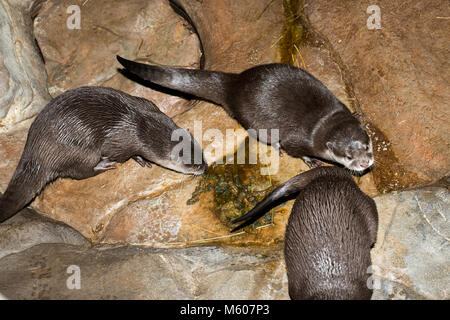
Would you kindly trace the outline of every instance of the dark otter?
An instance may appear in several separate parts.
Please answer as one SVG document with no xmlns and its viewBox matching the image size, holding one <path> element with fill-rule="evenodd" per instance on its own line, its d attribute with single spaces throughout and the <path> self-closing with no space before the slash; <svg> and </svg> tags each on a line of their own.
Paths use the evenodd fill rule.
<svg viewBox="0 0 450 320">
<path fill-rule="evenodd" d="M 279 186 L 262 201 L 241 218 L 236 219 L 233 223 L 248 220 L 233 230 L 234 231 L 253 222 L 280 200 L 294 194 L 298 193 L 289 218 L 286 230 L 284 251 L 289 287 L 289 294 L 292 299 L 370 299 L 372 292 L 367 286 L 367 281 L 369 277 L 368 268 L 371 264 L 370 251 L 376 240 L 378 225 L 378 215 L 375 202 L 361 191 L 346 170 L 338 167 L 319 167 L 298 175 Z"/>
<path fill-rule="evenodd" d="M 246 129 L 267 130 L 267 140 L 261 142 L 267 143 L 271 142 L 270 129 L 279 129 L 279 141 L 274 147 L 285 151 L 293 157 L 300 157 L 311 167 L 319 165 L 321 159 L 339 163 L 354 171 L 363 171 L 373 165 L 372 143 L 364 128 L 343 103 L 317 79 L 302 69 L 283 64 L 272 64 L 256 66 L 238 74 L 198 70 L 154 66 L 133 62 L 117 56 L 118 61 L 129 71 L 144 79 L 165 87 L 204 98 L 220 105 Z"/>
<path fill-rule="evenodd" d="M 110 88 L 98 87 L 79 87 L 65 92 L 50 101 L 34 120 L 29 130 L 25 147 L 19 163 L 3 196 L 0 200 L 0 223 L 12 216 L 28 204 L 44 187 L 49 182 L 59 177 L 69 177 L 75 179 L 85 179 L 96 175 L 104 171 L 116 168 L 115 164 L 124 162 L 131 157 L 142 166 L 151 166 L 151 162 L 173 170 L 188 174 L 202 174 L 207 167 L 201 147 L 187 131 L 180 128 L 151 102 Z M 188 150 L 181 149 L 180 137 Z M 192 157 L 192 151 L 196 158 Z"/>
</svg>

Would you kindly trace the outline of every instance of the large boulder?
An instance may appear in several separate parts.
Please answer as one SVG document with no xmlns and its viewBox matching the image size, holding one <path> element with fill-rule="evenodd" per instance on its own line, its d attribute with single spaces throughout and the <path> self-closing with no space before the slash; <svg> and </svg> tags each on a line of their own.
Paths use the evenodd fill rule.
<svg viewBox="0 0 450 320">
<path fill-rule="evenodd" d="M 244 300 L 263 299 L 289 299 L 287 292 L 287 280 L 279 248 L 260 249 L 206 246 L 180 249 L 157 249 L 132 247 L 110 248 L 86 248 L 72 245 L 54 244 L 42 244 L 14 255 L 10 255 L 0 260 L 0 289 L 3 295 L 11 299 L 165 299 L 173 300 L 182 299 L 240 299 Z M 73 286 L 77 282 L 71 280 L 75 275 L 73 270 L 79 270 L 79 289 Z"/>
<path fill-rule="evenodd" d="M 47 91 L 47 80 L 43 61 L 33 35 L 32 16 L 35 10 L 35 0 L 13 0 L 0 3 L 0 120 L 0 133 L 15 131 L 26 128 L 30 123 L 30 121 L 45 105 L 49 101 L 50 97 Z"/>
<path fill-rule="evenodd" d="M 90 242 L 79 233 L 72 228 L 61 222 L 44 217 L 36 213 L 29 209 L 24 209 L 12 218 L 0 225 L 0 258 L 15 253 L 23 251 L 38 244 L 47 243 L 60 243 L 84 246 L 90 245 Z"/>
<path fill-rule="evenodd" d="M 253 165 L 215 165 L 202 177 L 194 178 L 169 171 L 156 166 L 151 169 L 143 169 L 131 160 L 118 169 L 81 181 L 60 179 L 48 186 L 32 205 L 38 212 L 68 224 L 95 243 L 127 243 L 157 246 L 186 246 L 204 242 L 251 243 L 273 244 L 282 240 L 291 203 L 271 212 L 256 230 L 249 228 L 250 232 L 230 236 L 228 223 L 231 219 L 243 214 L 274 187 L 307 168 L 302 161 L 286 155 L 280 159 L 280 165 L 269 175 L 260 175 L 261 162 Z M 115 69 L 114 58 L 115 53 L 142 55 L 147 52 L 166 64 L 177 65 L 179 60 L 165 58 L 163 53 L 178 49 L 179 42 L 173 39 L 177 29 L 167 29 L 168 39 L 137 53 L 133 51 L 137 46 L 136 37 L 149 28 L 143 28 L 130 35 L 126 31 L 140 19 L 138 8 L 144 8 L 149 16 L 162 12 L 173 20 L 175 25 L 180 24 L 179 17 L 174 18 L 160 1 L 142 3 L 136 0 L 129 5 L 130 16 L 125 16 L 120 8 L 110 8 L 107 3 L 96 2 L 106 16 L 101 19 L 103 28 L 96 28 L 98 18 L 93 7 L 89 10 L 81 8 L 82 24 L 80 30 L 64 30 L 64 35 L 69 35 L 73 41 L 66 41 L 58 28 L 67 18 L 66 1 L 56 3 L 48 2 L 36 18 L 35 29 L 50 75 L 49 80 L 51 87 L 67 89 L 91 81 L 98 84 L 112 76 L 127 82 Z M 292 12 L 299 9 L 280 6 L 271 1 L 263 2 L 243 1 L 239 6 L 230 1 L 218 2 L 221 10 L 207 2 L 202 3 L 192 2 L 180 3 L 191 17 L 203 41 L 206 68 L 234 72 L 238 72 L 257 64 L 282 60 L 287 45 L 293 47 L 296 43 L 287 41 Z M 205 135 L 210 129 L 217 130 L 225 137 L 226 131 L 238 129 L 236 145 L 224 151 L 223 141 L 219 143 L 225 155 L 233 155 L 245 140 L 246 132 L 219 107 L 206 102 L 188 104 L 192 109 L 173 118 L 181 127 L 194 129 L 195 120 L 202 123 L 202 131 L 197 139 L 206 148 L 212 144 Z M 342 100 L 352 107 L 346 84 L 342 79 L 341 71 L 318 44 L 312 44 L 295 49 L 291 63 L 301 65 L 320 79 Z M 19 153 L 10 153 L 4 161 L 6 174 L 1 186 L 5 187 L 19 158 Z M 378 194 L 370 175 L 365 175 L 359 182 L 364 191 L 372 196 Z M 20 150 L 13 138 L 4 137 L 0 141 L 10 149 Z M 206 158 L 210 164 L 223 158 L 223 154 L 214 154 Z M 124 40 L 118 43 L 114 33 L 123 34 Z M 151 21 L 162 29 L 158 15 Z M 238 32 L 244 27 L 249 28 L 247 33 Z M 157 101 L 153 98 L 154 91 L 149 91 L 150 99 Z M 301 27 L 296 20 L 294 28 Z M 284 50 L 278 47 L 281 40 Z M 269 155 L 275 152 L 269 147 Z M 233 15 L 233 24 L 228 20 Z M 76 41 L 78 50 L 72 45 Z"/>
<path fill-rule="evenodd" d="M 39 244 L 29 248 L 25 233 L 32 229 L 17 228 L 14 233 L 23 235 L 13 238 L 25 249 L 0 258 L 0 292 L 8 298 L 17 299 L 288 299 L 287 281 L 282 243 L 267 247 L 243 246 L 197 246 L 185 248 L 155 249 L 132 246 L 121 247 L 99 246 L 90 249 L 82 243 L 75 245 L 65 239 L 53 239 L 54 243 Z M 447 187 L 432 187 L 377 196 L 375 200 L 380 214 L 378 240 L 372 252 L 371 285 L 374 289 L 373 299 L 448 299 L 449 278 L 449 231 L 450 195 Z M 79 270 L 80 289 L 73 288 L 74 270 Z M 17 216 L 15 223 L 23 222 L 24 217 Z"/>
<path fill-rule="evenodd" d="M 173 11 L 168 2 L 163 0 L 150 1 L 136 0 L 113 2 L 107 0 L 87 1 L 79 6 L 80 28 L 71 29 L 67 26 L 75 13 L 67 10 L 74 4 L 71 0 L 45 2 L 34 22 L 34 31 L 43 55 L 48 76 L 48 85 L 51 96 L 55 96 L 71 88 L 87 85 L 110 87 L 152 100 L 164 112 L 171 116 L 182 112 L 187 107 L 185 99 L 157 91 L 129 79 L 119 72 L 120 65 L 116 60 L 116 54 L 135 60 L 145 61 L 158 64 L 185 67 L 198 68 L 201 54 L 197 35 L 191 31 L 185 21 Z"/>
<path fill-rule="evenodd" d="M 246 140 L 247 134 L 236 121 L 228 117 L 223 109 L 208 103 L 202 102 L 183 114 L 176 116 L 174 120 L 179 126 L 190 129 L 196 139 L 203 142 L 206 160 L 211 164 L 220 161 L 224 164 L 212 164 L 205 175 L 196 177 L 181 174 L 156 166 L 150 169 L 141 167 L 131 159 L 118 168 L 84 180 L 59 179 L 47 186 L 38 198 L 33 202 L 32 207 L 41 213 L 54 219 L 62 221 L 73 227 L 94 243 L 117 243 L 140 244 L 162 247 L 182 247 L 208 242 L 222 242 L 242 244 L 250 242 L 268 244 L 272 244 L 283 239 L 285 226 L 290 207 L 281 207 L 277 211 L 283 214 L 275 216 L 275 226 L 270 218 L 268 222 L 272 227 L 248 233 L 242 232 L 236 235 L 230 235 L 228 225 L 231 219 L 243 214 L 279 183 L 308 168 L 301 160 L 288 157 L 281 157 L 278 166 L 274 166 L 270 175 L 263 171 L 266 166 L 260 162 L 253 164 L 226 164 L 225 156 L 233 156 Z M 263 154 L 270 155 L 277 151 L 254 142 L 246 152 L 256 154 L 261 149 Z M 236 142 L 234 147 L 227 151 L 225 144 L 226 130 L 233 129 Z M 206 133 L 219 133 L 225 138 L 208 141 Z M 196 123 L 202 123 L 202 128 L 196 128 Z"/>
<path fill-rule="evenodd" d="M 447 187 L 432 187 L 383 195 L 375 198 L 379 214 L 379 227 L 377 243 L 372 253 L 374 288 L 375 288 L 374 299 L 449 299 L 450 280 L 448 276 L 450 272 L 450 223 L 450 193 Z"/>
<path fill-rule="evenodd" d="M 450 163 L 450 132 L 448 108 L 450 74 L 444 70 L 448 69 L 449 57 L 448 39 L 449 35 L 448 21 L 443 12 L 444 1 L 438 0 L 419 2 L 411 0 L 401 1 L 384 1 L 379 4 L 381 19 L 380 29 L 369 29 L 367 25 L 373 23 L 372 17 L 375 13 L 366 1 L 351 1 L 305 0 L 305 12 L 309 19 L 311 29 L 325 39 L 330 52 L 337 57 L 336 61 L 345 72 L 353 86 L 356 98 L 364 115 L 387 137 L 383 144 L 377 143 L 375 178 L 380 191 L 399 190 L 436 181 L 448 174 Z"/>
</svg>

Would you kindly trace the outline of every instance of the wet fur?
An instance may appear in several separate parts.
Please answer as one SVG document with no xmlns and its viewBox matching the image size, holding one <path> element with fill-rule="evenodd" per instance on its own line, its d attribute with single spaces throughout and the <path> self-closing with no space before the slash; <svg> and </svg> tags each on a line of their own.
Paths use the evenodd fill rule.
<svg viewBox="0 0 450 320">
<path fill-rule="evenodd" d="M 270 143 L 270 129 L 279 129 L 280 143 L 281 149 L 294 157 L 312 157 L 333 162 L 337 160 L 328 154 L 327 142 L 338 140 L 331 147 L 336 152 L 343 148 L 338 142 L 344 142 L 348 145 L 349 140 L 359 140 L 369 143 L 370 139 L 365 130 L 344 104 L 339 101 L 332 92 L 325 87 L 320 81 L 302 69 L 283 64 L 270 64 L 253 67 L 239 74 L 235 74 L 202 70 L 184 69 L 154 66 L 142 64 L 127 60 L 118 56 L 118 61 L 129 71 L 144 79 L 165 87 L 196 96 L 219 104 L 246 129 L 264 129 L 268 130 L 267 140 L 261 142 Z M 335 137 L 334 134 L 343 127 L 347 128 L 344 137 Z M 343 156 L 345 151 L 341 150 L 339 157 Z"/>
<path fill-rule="evenodd" d="M 75 179 L 85 179 L 96 175 L 106 170 L 114 168 L 114 163 L 122 163 L 133 157 L 141 157 L 134 160 L 149 166 L 151 161 L 164 166 L 176 141 L 171 141 L 172 131 L 180 128 L 151 102 L 110 88 L 96 87 L 82 87 L 67 91 L 53 99 L 39 114 L 30 127 L 25 147 L 22 156 L 10 182 L 0 202 L 0 222 L 6 220 L 24 207 L 38 195 L 46 184 L 59 177 L 69 177 Z M 180 165 L 180 171 L 193 171 L 206 168 L 204 162 L 200 165 Z M 103 162 L 113 164 L 103 170 L 94 170 Z"/>
<path fill-rule="evenodd" d="M 361 191 L 348 173 L 343 169 L 335 167 L 321 167 L 306 172 L 296 176 L 278 187 L 248 213 L 234 222 L 247 221 L 233 230 L 237 230 L 251 223 L 264 214 L 282 199 L 298 193 L 286 229 L 284 252 L 289 285 L 289 294 L 292 299 L 370 299 L 372 292 L 367 286 L 368 275 L 367 270 L 371 264 L 370 251 L 376 240 L 378 225 L 378 216 L 375 202 Z"/>
</svg>

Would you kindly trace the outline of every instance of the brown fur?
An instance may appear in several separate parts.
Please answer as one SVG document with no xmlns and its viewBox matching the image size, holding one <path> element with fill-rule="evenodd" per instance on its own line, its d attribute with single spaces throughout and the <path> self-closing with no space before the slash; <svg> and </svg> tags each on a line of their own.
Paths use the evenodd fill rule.
<svg viewBox="0 0 450 320">
<path fill-rule="evenodd" d="M 182 163 L 181 158 L 171 159 L 171 150 L 180 142 L 171 140 L 172 133 L 180 128 L 151 102 L 110 88 L 96 87 L 81 87 L 66 92 L 53 99 L 38 115 L 29 129 L 27 140 L 21 159 L 3 196 L 0 200 L 0 223 L 12 216 L 24 207 L 51 181 L 59 177 L 69 177 L 75 179 L 85 179 L 114 168 L 116 163 L 122 163 L 133 157 L 142 166 L 151 166 L 151 162 L 165 166 L 184 173 L 201 174 L 207 167 L 200 146 L 188 132 L 183 130 L 184 135 L 190 139 L 192 149 L 202 154 L 201 163 Z"/>
<path fill-rule="evenodd" d="M 368 268 L 371 264 L 370 251 L 376 240 L 378 224 L 378 216 L 375 202 L 361 191 L 353 180 L 350 174 L 343 169 L 335 167 L 322 167 L 307 171 L 294 177 L 278 187 L 248 213 L 234 222 L 248 220 L 233 230 L 237 230 L 254 221 L 263 214 L 279 200 L 294 194 L 298 194 L 292 209 L 286 229 L 285 242 L 285 257 L 289 286 L 289 294 L 292 299 L 370 299 L 372 292 L 367 286 L 368 274 Z"/>
<path fill-rule="evenodd" d="M 354 171 L 364 171 L 373 164 L 372 143 L 365 129 L 344 104 L 320 81 L 304 70 L 284 64 L 271 64 L 256 66 L 237 74 L 212 71 L 154 66 L 131 61 L 117 56 L 118 61 L 130 72 L 146 80 L 167 88 L 196 96 L 219 104 L 247 130 L 252 129 L 256 130 L 256 137 L 263 143 L 272 143 L 271 130 L 278 129 L 279 139 L 274 146 L 294 157 L 300 157 L 311 167 L 320 165 L 319 159 L 341 164 Z M 267 137 L 258 134 L 259 130 L 267 130 Z"/>
</svg>

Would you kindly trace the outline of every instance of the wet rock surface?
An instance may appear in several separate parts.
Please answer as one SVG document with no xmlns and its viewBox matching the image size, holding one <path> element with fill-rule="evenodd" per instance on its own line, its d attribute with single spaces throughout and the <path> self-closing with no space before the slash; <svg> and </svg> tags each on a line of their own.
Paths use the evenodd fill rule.
<svg viewBox="0 0 450 320">
<path fill-rule="evenodd" d="M 379 151 L 375 154 L 380 165 L 375 173 L 381 191 L 397 190 L 435 181 L 448 174 L 450 165 L 449 143 L 450 139 L 448 101 L 450 97 L 447 85 L 450 81 L 448 72 L 443 72 L 448 66 L 449 57 L 448 40 L 449 36 L 448 17 L 450 11 L 449 2 L 435 0 L 426 2 L 406 1 L 399 2 L 385 1 L 379 4 L 381 16 L 381 29 L 368 30 L 367 21 L 373 13 L 366 13 L 369 4 L 363 1 L 306 1 L 304 7 L 312 28 L 328 40 L 333 54 L 337 56 L 352 83 L 359 106 L 368 119 L 380 129 L 387 139 L 384 145 L 377 143 Z"/>
<path fill-rule="evenodd" d="M 98 246 L 90 249 L 85 245 L 70 245 L 68 240 L 63 244 L 40 244 L 16 253 L 1 251 L 0 266 L 0 291 L 7 297 L 13 299 L 288 299 L 286 274 L 281 244 L 265 247 L 213 246 L 196 246 L 185 248 L 157 249 L 132 246 L 118 247 Z M 379 196 L 375 198 L 380 215 L 380 221 L 377 244 L 372 251 L 372 268 L 374 292 L 372 299 L 448 299 L 450 250 L 449 243 L 450 196 L 448 188 L 432 187 Z M 67 281 L 70 276 L 66 269 L 71 266 L 79 267 L 81 290 L 68 289 Z M 18 243 L 26 243 L 28 238 L 16 237 Z M 15 223 L 20 223 L 24 218 L 18 217 Z"/>
<path fill-rule="evenodd" d="M 63 223 L 44 217 L 29 209 L 24 209 L 12 218 L 0 225 L 0 258 L 10 254 L 23 251 L 38 244 L 47 243 L 60 243 L 84 246 L 90 245 L 90 242 L 78 232 Z"/>
<path fill-rule="evenodd" d="M 42 244 L 15 255 L 11 255 L 0 260 L 0 289 L 7 298 L 14 299 L 288 299 L 286 277 L 283 263 L 278 250 L 270 249 L 248 249 L 228 247 L 199 247 L 169 250 L 131 247 L 92 249 L 81 248 L 76 246 Z M 69 289 L 67 283 L 70 276 L 67 272 L 68 266 L 78 266 L 80 273 L 80 289 Z"/>
<path fill-rule="evenodd" d="M 380 217 L 380 223 L 377 243 L 372 253 L 372 259 L 374 267 L 373 273 L 379 280 L 379 287 L 372 298 L 379 299 L 449 299 L 450 277 L 450 193 L 448 188 L 432 187 L 381 196 L 375 198 Z"/>
<path fill-rule="evenodd" d="M 152 100 L 164 112 L 171 117 L 186 110 L 186 100 L 148 87 L 131 80 L 118 71 L 122 68 L 116 60 L 116 55 L 120 55 L 129 59 L 156 64 L 198 68 L 201 54 L 197 35 L 191 32 L 186 22 L 172 10 L 168 2 L 163 0 L 149 1 L 137 0 L 112 2 L 108 0 L 90 1 L 81 1 L 64 0 L 60 1 L 48 1 L 42 7 L 34 22 L 35 35 L 43 55 L 48 76 L 48 85 L 51 96 L 55 96 L 69 89 L 86 85 L 111 87 L 131 94 Z M 71 29 L 65 26 L 70 23 L 72 14 L 67 13 L 68 7 L 78 3 L 80 10 L 80 29 Z"/>
<path fill-rule="evenodd" d="M 4 134 L 0 135 L 0 191 L 3 192 L 5 191 L 17 165 L 20 159 L 23 149 L 25 145 L 27 134 L 27 130 L 20 130 L 13 133 Z"/>
<path fill-rule="evenodd" d="M 152 100 L 180 126 L 190 129 L 205 150 L 211 168 L 201 177 L 185 176 L 159 167 L 143 168 L 131 160 L 116 169 L 82 181 L 59 179 L 48 186 L 32 204 L 33 208 L 50 219 L 24 211 L 0 227 L 0 292 L 10 298 L 29 299 L 141 299 L 288 299 L 282 248 L 284 230 L 293 201 L 275 208 L 256 224 L 235 235 L 229 235 L 229 221 L 247 211 L 278 184 L 307 169 L 303 161 L 286 156 L 280 158 L 279 171 L 260 175 L 266 164 L 242 165 L 216 163 L 244 148 L 248 140 L 245 131 L 219 107 L 207 102 L 191 101 L 128 79 L 117 71 L 116 54 L 150 63 L 198 68 L 200 60 L 200 43 L 189 24 L 174 13 L 166 1 L 133 0 L 126 4 L 107 1 L 79 1 L 83 24 L 80 30 L 67 30 L 66 26 L 68 1 L 44 1 L 41 8 L 32 2 L 9 1 L 0 5 L 0 13 L 6 32 L 0 38 L 0 80 L 0 92 L 6 93 L 0 101 L 0 131 L 9 133 L 0 135 L 0 192 L 5 190 L 24 146 L 29 118 L 36 114 L 48 99 L 44 67 L 31 34 L 33 28 L 29 14 L 36 15 L 34 30 L 46 63 L 50 93 L 54 95 L 67 89 L 87 84 L 109 86 Z M 448 64 L 448 51 L 442 41 L 449 32 L 440 27 L 448 23 L 438 11 L 448 9 L 441 1 L 433 0 L 428 10 L 409 1 L 381 5 L 382 30 L 366 30 L 366 4 L 329 1 L 238 1 L 226 0 L 214 2 L 176 0 L 190 16 L 202 40 L 205 69 L 238 72 L 258 64 L 280 61 L 302 67 L 325 83 L 353 111 L 362 111 L 374 143 L 377 162 L 374 172 L 356 180 L 361 189 L 376 200 L 380 217 L 378 241 L 372 252 L 375 284 L 373 299 L 448 299 L 449 223 L 448 184 L 397 193 L 378 194 L 435 181 L 448 173 L 448 111 L 445 107 L 447 75 L 439 71 Z M 235 129 L 236 145 L 229 150 L 219 141 L 220 152 L 208 153 L 213 143 L 204 133 L 216 128 L 225 138 L 227 129 Z M 66 285 L 69 265 L 79 265 L 82 275 L 82 290 L 69 290 Z M 13 30 L 19 40 L 13 47 L 9 31 Z M 246 151 L 257 154 L 258 142 Z M 196 132 L 196 121 L 201 121 L 202 129 Z M 270 148 L 262 154 L 266 156 L 275 151 Z M 22 78 L 15 86 L 10 81 Z"/>
<path fill-rule="evenodd" d="M 169 171 L 156 166 L 150 170 L 142 168 L 131 160 L 118 169 L 81 181 L 59 179 L 47 187 L 32 205 L 40 213 L 64 222 L 73 227 L 95 243 L 125 243 L 158 246 L 182 246 L 205 242 L 250 243 L 273 244 L 282 240 L 291 203 L 269 214 L 274 216 L 255 227 L 265 227 L 235 236 L 229 236 L 229 221 L 246 212 L 277 185 L 307 168 L 302 161 L 286 155 L 280 159 L 280 165 L 264 179 L 255 179 L 256 175 L 250 171 L 258 171 L 261 164 L 253 166 L 213 166 L 204 177 L 194 178 Z M 192 2 L 180 3 L 193 20 L 201 38 L 205 53 L 205 68 L 232 72 L 239 72 L 253 65 L 281 60 L 282 51 L 277 44 L 285 34 L 287 16 L 283 5 L 270 1 L 262 2 L 244 1 L 237 6 L 233 1 L 223 1 L 218 4 L 221 10 L 213 4 Z M 79 30 L 70 30 L 71 39 L 80 43 L 80 49 L 74 48 L 67 39 L 56 33 L 57 27 L 67 16 L 62 10 L 68 4 L 64 1 L 45 4 L 35 22 L 35 28 L 44 56 L 48 57 L 46 66 L 50 74 L 59 75 L 48 79 L 51 86 L 70 87 L 115 71 L 111 69 L 115 53 L 125 54 L 135 47 L 136 38 L 149 28 L 138 29 L 132 36 L 125 35 L 119 47 L 112 50 L 105 42 L 118 44 L 111 32 L 96 28 L 98 18 L 91 13 L 93 7 L 82 9 L 84 27 Z M 222 149 L 224 155 L 232 155 L 242 143 L 247 133 L 219 107 L 207 102 L 189 102 L 192 109 L 173 118 L 178 125 L 193 130 L 196 122 L 203 124 L 198 141 L 203 142 L 205 150 L 213 143 L 203 136 L 210 129 L 219 130 L 224 138 L 228 129 L 239 129 L 236 146 L 230 150 Z M 309 46 L 295 52 L 295 63 L 301 62 L 306 69 L 315 74 L 347 104 L 346 84 L 342 80 L 340 71 L 329 57 L 317 47 Z M 118 20 L 126 24 L 116 32 L 128 30 L 127 24 L 139 18 L 142 13 L 131 10 L 142 7 L 152 17 L 165 8 L 158 0 L 147 5 L 135 0 L 130 8 L 131 12 L 128 20 L 119 14 L 113 17 L 109 15 L 120 8 L 110 9 L 107 4 L 97 3 L 107 17 L 101 19 L 103 26 L 115 27 Z M 159 52 L 176 50 L 180 42 L 160 42 L 148 55 L 164 59 Z M 371 196 L 378 194 L 370 174 L 360 179 L 360 186 Z M 211 164 L 222 158 L 222 154 L 214 154 L 206 160 Z M 223 29 L 220 37 L 212 36 L 218 27 Z M 96 54 L 91 53 L 99 46 L 107 48 Z M 166 59 L 165 64 L 177 65 L 178 61 Z M 70 57 L 71 61 L 61 63 L 61 56 Z M 237 32 L 244 27 L 249 28 L 247 33 Z M 159 17 L 153 22 L 158 26 Z M 237 175 L 241 181 L 234 181 Z M 175 29 L 167 29 L 168 34 Z"/>
<path fill-rule="evenodd" d="M 203 1 L 175 0 L 184 9 L 192 20 L 202 41 L 205 59 L 205 69 L 238 73 L 252 66 L 279 60 L 279 51 L 276 43 L 282 32 L 285 20 L 282 3 L 269 0 L 260 1 L 244 0 L 238 2 L 231 0 L 218 1 L 214 2 Z"/>
</svg>

